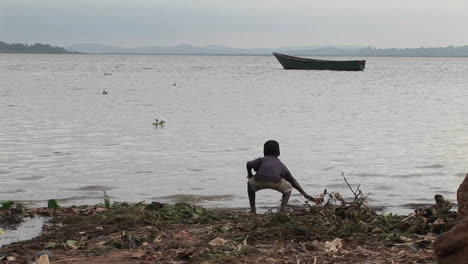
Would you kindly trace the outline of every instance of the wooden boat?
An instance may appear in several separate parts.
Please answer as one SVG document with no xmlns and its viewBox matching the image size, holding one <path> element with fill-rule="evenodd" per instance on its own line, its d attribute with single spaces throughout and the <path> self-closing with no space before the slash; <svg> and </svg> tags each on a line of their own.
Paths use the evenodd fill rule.
<svg viewBox="0 0 468 264">
<path fill-rule="evenodd" d="M 305 58 L 296 57 L 277 53 L 273 52 L 273 54 L 278 60 L 284 69 L 290 69 L 313 70 L 325 70 L 348 71 L 364 71 L 366 61 L 364 60 L 337 61 L 331 60 L 321 60 Z"/>
</svg>

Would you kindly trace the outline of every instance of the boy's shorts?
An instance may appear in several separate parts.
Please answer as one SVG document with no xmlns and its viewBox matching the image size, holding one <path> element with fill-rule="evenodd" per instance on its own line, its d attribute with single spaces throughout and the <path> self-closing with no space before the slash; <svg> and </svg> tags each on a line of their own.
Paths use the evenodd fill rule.
<svg viewBox="0 0 468 264">
<path fill-rule="evenodd" d="M 253 189 L 251 190 L 258 191 L 264 189 L 272 189 L 278 191 L 282 193 L 291 192 L 292 190 L 292 184 L 287 181 L 283 179 L 281 181 L 275 182 L 263 182 L 255 181 L 254 177 L 250 177 L 248 181 L 249 186 Z"/>
</svg>

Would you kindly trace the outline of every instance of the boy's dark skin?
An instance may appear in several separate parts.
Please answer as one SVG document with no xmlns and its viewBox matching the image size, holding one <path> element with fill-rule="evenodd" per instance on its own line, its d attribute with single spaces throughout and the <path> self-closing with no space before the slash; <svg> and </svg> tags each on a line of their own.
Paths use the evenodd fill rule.
<svg viewBox="0 0 468 264">
<path fill-rule="evenodd" d="M 300 192 L 306 199 L 311 200 L 317 203 L 316 199 L 309 195 L 304 191 L 296 180 L 291 174 L 286 174 L 288 175 L 283 176 L 283 179 L 289 182 L 292 186 L 294 188 Z M 251 213 L 256 214 L 256 195 L 255 191 L 251 188 L 250 184 L 247 184 L 247 188 L 251 210 Z M 279 145 L 275 140 L 274 143 L 278 147 L 272 151 L 267 149 L 266 145 L 272 140 L 265 142 L 264 152 L 264 156 L 271 156 L 277 158 L 280 154 Z M 284 192 L 282 196 L 282 200 L 281 204 L 280 211 L 285 211 L 286 207 L 291 195 L 292 191 Z M 248 174 L 247 178 L 255 177 L 252 172 L 253 168 L 250 166 L 248 161 L 246 166 Z"/>
</svg>

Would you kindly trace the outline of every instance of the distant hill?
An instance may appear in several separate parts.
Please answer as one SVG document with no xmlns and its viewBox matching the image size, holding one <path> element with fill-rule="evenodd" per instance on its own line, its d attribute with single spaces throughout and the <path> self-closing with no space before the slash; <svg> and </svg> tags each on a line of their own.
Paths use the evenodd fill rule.
<svg viewBox="0 0 468 264">
<path fill-rule="evenodd" d="M 72 53 L 60 47 L 54 47 L 48 44 L 44 44 L 36 43 L 32 45 L 17 43 L 9 44 L 2 41 L 0 41 L 0 53 L 36 53 L 59 54 L 63 54 Z"/>
<path fill-rule="evenodd" d="M 301 56 L 299 55 L 308 56 L 306 55 L 313 56 L 355 56 L 360 55 L 363 51 L 368 49 L 365 47 L 346 48 L 340 47 L 318 47 L 320 48 L 306 49 L 299 49 L 287 50 L 286 53 L 290 55 L 296 55 Z"/>
<path fill-rule="evenodd" d="M 379 49 L 374 47 L 356 46 L 297 46 L 283 47 L 275 49 L 261 48 L 244 49 L 228 47 L 217 45 L 211 45 L 199 47 L 190 45 L 180 45 L 172 47 L 145 47 L 129 48 L 95 44 L 83 44 L 73 45 L 66 48 L 54 47 L 48 44 L 42 44 L 38 43 L 31 45 L 17 43 L 10 44 L 0 41 L 0 53 L 50 53 L 54 54 L 79 53 L 106 54 L 176 54 L 187 55 L 191 54 L 196 55 L 270 55 L 273 51 L 282 52 L 290 55 L 307 56 L 344 56 L 353 57 L 376 56 L 422 57 L 468 57 L 468 45 L 456 47 L 455 46 L 441 47 L 429 47 L 398 49 L 394 48 L 386 49 Z"/>
<path fill-rule="evenodd" d="M 455 46 L 426 48 L 386 49 L 379 49 L 374 47 L 356 46 L 299 46 L 283 47 L 276 49 L 263 48 L 243 49 L 214 45 L 200 47 L 189 45 L 180 45 L 173 47 L 149 47 L 127 48 L 94 44 L 80 44 L 67 47 L 68 50 L 86 53 L 135 54 L 178 54 L 211 55 L 270 55 L 272 51 L 283 52 L 290 55 L 307 56 L 348 56 L 352 57 L 363 56 L 384 56 L 439 57 L 468 57 L 468 46 L 454 47 Z"/>
<path fill-rule="evenodd" d="M 252 55 L 271 54 L 272 49 L 242 49 L 227 47 L 216 45 L 212 45 L 200 47 L 189 45 L 180 45 L 172 47 L 147 47 L 127 48 L 95 44 L 91 44 L 81 44 L 69 46 L 67 48 L 68 50 L 86 53 L 98 53 L 141 54 L 195 54 L 208 55 L 212 54 L 233 55 L 237 55 L 241 54 Z"/>
<path fill-rule="evenodd" d="M 66 48 L 71 51 L 75 51 L 85 53 L 123 54 L 190 54 L 213 55 L 269 55 L 274 51 L 287 52 L 291 52 L 295 54 L 301 53 L 301 50 L 313 51 L 318 51 L 319 54 L 321 49 L 339 49 L 339 51 L 333 53 L 345 53 L 351 50 L 364 49 L 366 46 L 340 46 L 336 47 L 314 46 L 302 46 L 282 47 L 277 49 L 265 48 L 259 48 L 245 49 L 228 47 L 217 45 L 211 45 L 199 47 L 190 45 L 180 45 L 172 47 L 146 47 L 128 48 L 88 43 L 86 44 L 81 44 L 69 46 Z"/>
</svg>

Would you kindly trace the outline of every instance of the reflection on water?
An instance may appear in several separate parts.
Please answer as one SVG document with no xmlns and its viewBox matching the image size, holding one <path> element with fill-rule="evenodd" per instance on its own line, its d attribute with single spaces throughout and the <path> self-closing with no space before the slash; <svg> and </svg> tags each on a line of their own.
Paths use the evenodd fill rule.
<svg viewBox="0 0 468 264">
<path fill-rule="evenodd" d="M 43 179 L 46 177 L 42 176 L 33 176 L 31 177 L 23 177 L 17 178 L 17 180 L 24 181 L 31 181 Z"/>
<path fill-rule="evenodd" d="M 224 200 L 224 201 L 228 200 L 232 200 L 236 196 L 234 195 L 199 195 L 179 194 L 175 194 L 177 195 L 173 195 L 157 197 L 153 198 L 155 200 L 164 200 L 177 203 L 191 203 L 196 204 L 201 202 L 210 201 Z"/>
<path fill-rule="evenodd" d="M 443 168 L 444 166 L 440 164 L 432 164 L 434 165 L 430 165 L 417 167 L 415 168 Z"/>
<path fill-rule="evenodd" d="M 106 190 L 115 200 L 136 202 L 153 198 L 182 194 L 207 206 L 247 207 L 245 162 L 262 155 L 262 144 L 269 139 L 277 139 L 281 145 L 281 158 L 302 185 L 312 194 L 320 194 L 324 188 L 352 197 L 340 174 L 342 170 L 351 184 L 368 193 L 373 204 L 395 212 L 408 211 L 402 205 L 425 199 L 431 204 L 435 192 L 445 193 L 448 199 L 455 200 L 455 191 L 467 170 L 468 120 L 466 111 L 468 58 L 367 58 L 368 66 L 364 72 L 302 71 L 284 71 L 272 56 L 171 56 L 107 55 L 15 55 L 2 55 L 0 66 L 0 187 L 1 199 L 37 201 L 39 206 L 49 199 L 61 199 L 65 205 L 102 203 L 102 190 Z M 281 196 L 273 191 L 261 191 L 257 197 L 259 207 L 276 207 Z M 155 118 L 166 120 L 166 127 L 156 129 L 151 125 Z M 219 196 L 221 199 L 201 198 L 197 196 Z M 294 203 L 305 202 L 299 195 Z"/>
<path fill-rule="evenodd" d="M 137 174 L 150 174 L 155 172 L 153 171 L 137 171 L 133 173 Z"/>
<path fill-rule="evenodd" d="M 401 175 L 392 175 L 393 178 L 406 178 L 417 177 L 421 177 L 424 175 L 420 174 L 405 174 Z"/>
<path fill-rule="evenodd" d="M 3 192 L 0 192 L 0 193 L 7 194 L 14 194 L 24 192 L 26 191 L 23 189 L 16 189 L 14 190 L 7 190 Z"/>
<path fill-rule="evenodd" d="M 40 217 L 35 217 L 31 218 L 25 218 L 23 223 L 22 223 L 14 229 L 7 229 L 3 231 L 6 233 L 0 233 L 0 247 L 7 245 L 14 242 L 22 241 L 31 239 L 40 235 L 42 231 L 42 227 L 44 223 L 47 219 Z"/>
<path fill-rule="evenodd" d="M 116 188 L 112 187 L 106 186 L 98 186 L 92 185 L 90 186 L 86 186 L 78 188 L 77 188 L 74 190 L 81 191 L 108 191 Z"/>
<path fill-rule="evenodd" d="M 56 199 L 56 201 L 62 204 L 63 203 L 80 201 L 88 199 L 99 200 L 100 198 L 101 202 L 104 200 L 104 195 L 100 194 L 102 195 L 83 195 L 67 197 Z M 116 198 L 111 196 L 110 196 L 110 198 Z"/>
<path fill-rule="evenodd" d="M 373 177 L 371 178 L 378 177 L 385 177 L 386 175 L 375 173 L 360 173 L 356 174 L 352 174 L 350 175 L 355 175 L 355 176 L 364 178 Z"/>
</svg>

